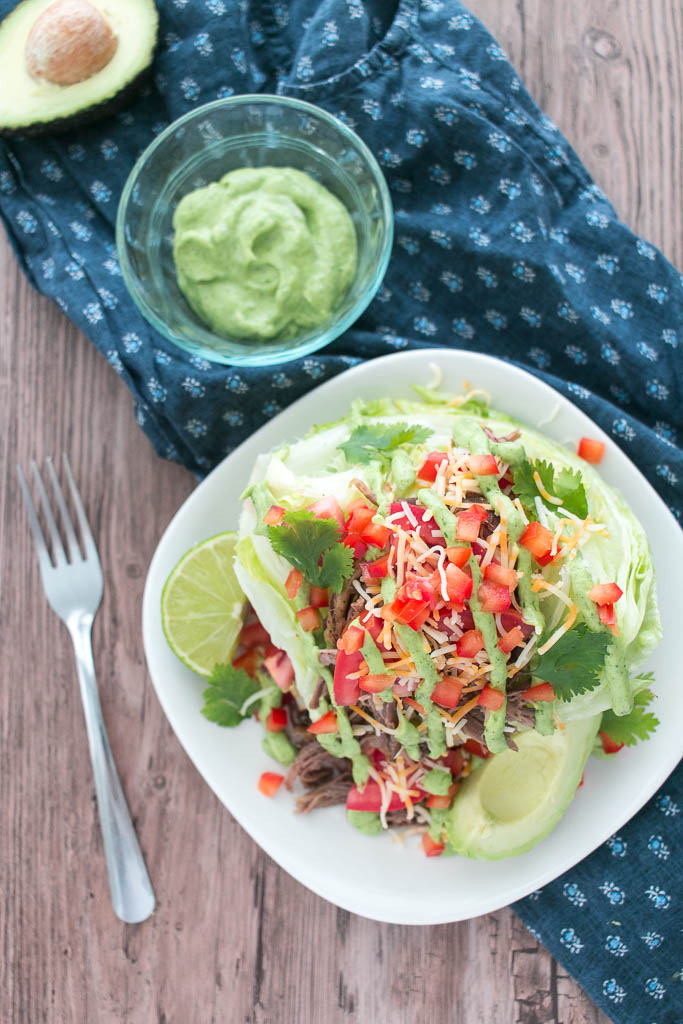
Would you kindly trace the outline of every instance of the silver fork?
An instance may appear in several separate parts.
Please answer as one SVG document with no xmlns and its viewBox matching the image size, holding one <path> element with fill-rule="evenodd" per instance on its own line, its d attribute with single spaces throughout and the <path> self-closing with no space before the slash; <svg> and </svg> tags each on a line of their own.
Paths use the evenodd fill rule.
<svg viewBox="0 0 683 1024">
<path fill-rule="evenodd" d="M 65 552 L 47 493 L 35 461 L 32 466 L 36 487 L 51 543 L 53 565 L 34 505 L 21 468 L 17 469 L 37 553 L 43 585 L 49 604 L 69 630 L 74 647 L 91 757 L 113 908 L 119 918 L 128 923 L 144 921 L 154 910 L 155 898 L 118 775 L 104 725 L 96 681 L 91 641 L 91 627 L 102 597 L 103 581 L 97 549 L 65 453 L 63 460 L 85 555 L 82 556 L 67 506 L 51 458 L 47 458 L 47 468 L 66 541 L 68 556 Z"/>
</svg>

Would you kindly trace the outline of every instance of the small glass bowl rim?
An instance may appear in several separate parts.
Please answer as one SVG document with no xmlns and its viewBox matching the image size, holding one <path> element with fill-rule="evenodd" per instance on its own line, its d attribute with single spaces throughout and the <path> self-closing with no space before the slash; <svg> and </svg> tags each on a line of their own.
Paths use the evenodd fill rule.
<svg viewBox="0 0 683 1024">
<path fill-rule="evenodd" d="M 116 244 L 123 280 L 138 309 L 155 330 L 170 342 L 190 354 L 201 355 L 214 364 L 252 366 L 272 365 L 291 360 L 318 350 L 335 340 L 363 313 L 376 294 L 386 273 L 393 245 L 394 225 L 393 208 L 387 182 L 375 156 L 359 135 L 339 119 L 319 106 L 297 98 L 265 93 L 249 93 L 215 100 L 194 108 L 170 123 L 143 151 L 137 159 L 126 180 L 119 201 L 116 220 Z M 259 103 L 264 105 L 273 103 L 311 114 L 324 120 L 353 144 L 367 164 L 378 187 L 385 234 L 382 248 L 374 275 L 353 306 L 341 319 L 331 322 L 323 332 L 304 343 L 293 342 L 290 348 L 275 352 L 260 352 L 255 344 L 251 356 L 246 349 L 249 343 L 245 342 L 245 353 L 228 355 L 209 348 L 201 341 L 189 341 L 175 334 L 146 301 L 138 286 L 138 280 L 127 254 L 125 227 L 131 196 L 143 167 L 168 138 L 187 122 L 221 108 Z M 221 338 L 222 341 L 238 342 L 238 339 Z"/>
</svg>

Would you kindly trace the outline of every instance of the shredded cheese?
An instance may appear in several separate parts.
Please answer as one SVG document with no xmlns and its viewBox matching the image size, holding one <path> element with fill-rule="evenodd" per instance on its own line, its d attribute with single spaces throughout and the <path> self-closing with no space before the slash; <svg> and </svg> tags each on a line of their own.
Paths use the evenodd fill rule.
<svg viewBox="0 0 683 1024">
<path fill-rule="evenodd" d="M 527 664 L 530 659 L 533 652 L 533 649 L 537 642 L 537 637 L 535 633 L 524 647 L 514 663 L 516 668 L 520 669 Z"/>
<path fill-rule="evenodd" d="M 539 472 L 534 470 L 533 478 L 539 492 L 544 498 L 552 504 L 558 506 L 562 504 L 562 500 L 551 495 L 544 487 Z"/>
<path fill-rule="evenodd" d="M 534 502 L 536 507 L 538 519 L 542 526 L 548 529 L 549 525 L 547 515 L 547 511 L 544 506 L 540 496 L 534 496 Z"/>
<path fill-rule="evenodd" d="M 577 616 L 577 607 L 572 603 L 569 614 L 564 622 L 538 650 L 539 655 L 545 654 L 572 626 Z"/>
<path fill-rule="evenodd" d="M 479 695 L 473 697 L 455 712 L 450 721 L 454 724 L 456 723 L 471 711 L 477 704 L 479 699 Z"/>
<path fill-rule="evenodd" d="M 403 585 L 405 573 L 405 559 L 407 535 L 404 531 L 399 530 L 399 536 L 396 559 L 397 563 L 396 572 L 396 581 L 399 586 Z"/>
<path fill-rule="evenodd" d="M 564 603 L 569 609 L 569 613 L 565 621 L 538 650 L 538 655 L 543 655 L 548 650 L 570 629 L 577 617 L 577 610 L 576 606 L 569 596 L 557 586 L 544 579 L 538 577 L 534 577 L 532 583 L 532 590 L 536 592 L 542 589 L 548 591 Z"/>
</svg>

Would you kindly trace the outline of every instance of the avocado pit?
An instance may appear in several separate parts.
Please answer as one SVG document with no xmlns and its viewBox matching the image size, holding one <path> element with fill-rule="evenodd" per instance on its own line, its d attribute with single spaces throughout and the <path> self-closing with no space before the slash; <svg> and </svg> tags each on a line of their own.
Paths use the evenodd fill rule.
<svg viewBox="0 0 683 1024">
<path fill-rule="evenodd" d="M 56 0 L 35 21 L 26 39 L 25 54 L 27 68 L 32 77 L 62 86 L 70 85 L 87 80 L 100 71 L 110 62 L 118 46 L 118 38 L 101 12 L 87 0 Z"/>
</svg>

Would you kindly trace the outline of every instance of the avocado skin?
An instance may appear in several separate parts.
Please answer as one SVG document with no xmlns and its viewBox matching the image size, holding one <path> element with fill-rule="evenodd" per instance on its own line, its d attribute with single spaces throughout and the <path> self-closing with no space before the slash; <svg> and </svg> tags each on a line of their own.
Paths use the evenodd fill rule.
<svg viewBox="0 0 683 1024">
<path fill-rule="evenodd" d="M 154 59 L 159 45 L 158 30 L 158 15 L 157 13 L 153 44 L 150 49 L 147 64 L 117 92 L 90 106 L 79 109 L 72 114 L 52 118 L 37 120 L 29 124 L 16 127 L 0 127 L 0 138 L 35 137 L 46 134 L 59 134 L 83 127 L 107 116 L 114 114 L 126 106 L 151 77 Z M 30 5 L 34 0 L 22 0 L 18 7 Z M 7 17 L 17 11 L 16 7 Z"/>
<path fill-rule="evenodd" d="M 140 90 L 151 76 L 152 68 L 151 63 L 157 48 L 155 43 L 155 49 L 150 58 L 150 65 L 146 67 L 119 92 L 103 101 L 73 114 L 46 121 L 35 122 L 20 128 L 0 128 L 0 137 L 7 138 L 24 137 L 34 137 L 46 134 L 62 133 L 88 125 L 95 121 L 118 112 L 130 102 L 136 92 Z"/>
</svg>

